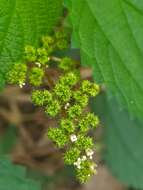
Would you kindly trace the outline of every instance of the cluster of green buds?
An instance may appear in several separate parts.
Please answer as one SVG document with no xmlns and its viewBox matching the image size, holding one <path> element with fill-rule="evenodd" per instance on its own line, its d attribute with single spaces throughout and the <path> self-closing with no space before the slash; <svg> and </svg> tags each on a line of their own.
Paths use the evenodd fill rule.
<svg viewBox="0 0 143 190">
<path fill-rule="evenodd" d="M 52 36 L 47 36 L 42 38 L 42 43 L 41 47 L 37 48 L 30 46 L 26 46 L 25 49 L 24 59 L 23 63 L 15 63 L 12 68 L 8 75 L 8 79 L 10 84 L 18 84 L 21 88 L 28 85 L 32 86 L 31 98 L 34 105 L 42 107 L 45 111 L 48 117 L 52 117 L 57 121 L 57 126 L 48 128 L 47 137 L 53 141 L 56 145 L 64 151 L 64 158 L 65 164 L 72 165 L 76 168 L 77 177 L 81 183 L 85 183 L 93 174 L 96 174 L 96 165 L 93 160 L 94 149 L 94 145 L 93 138 L 89 135 L 89 131 L 96 128 L 99 124 L 99 120 L 97 116 L 87 111 L 88 102 L 90 97 L 96 97 L 100 90 L 100 86 L 96 84 L 87 80 L 82 80 L 78 71 L 77 72 L 77 67 L 76 62 L 69 57 L 65 57 L 61 58 L 54 56 L 54 52 L 58 50 L 62 50 L 66 48 L 68 44 L 66 36 L 63 32 L 59 31 Z M 57 69 L 60 73 L 57 81 L 52 82 L 52 86 L 46 86 L 45 83 L 47 80 L 47 75 L 50 79 L 50 74 L 48 70 L 49 64 L 52 69 Z"/>
</svg>

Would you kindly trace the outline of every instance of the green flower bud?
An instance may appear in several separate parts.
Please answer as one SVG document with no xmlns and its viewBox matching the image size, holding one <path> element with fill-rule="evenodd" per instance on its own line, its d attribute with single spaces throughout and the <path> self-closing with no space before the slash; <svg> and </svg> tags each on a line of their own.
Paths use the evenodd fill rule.
<svg viewBox="0 0 143 190">
<path fill-rule="evenodd" d="M 65 86 L 59 83 L 57 83 L 55 87 L 54 91 L 56 95 L 57 97 L 58 95 L 59 100 L 63 102 L 65 102 L 69 101 L 70 98 L 72 93 L 71 92 L 70 88 L 67 86 Z"/>
<path fill-rule="evenodd" d="M 15 63 L 12 68 L 8 74 L 8 82 L 11 84 L 16 84 L 20 85 L 24 84 L 26 80 L 27 68 L 26 64 L 22 63 L 23 64 L 19 63 Z"/>
<path fill-rule="evenodd" d="M 55 45 L 54 44 L 55 42 L 53 37 L 49 36 L 43 36 L 42 38 L 43 46 L 46 50 L 48 55 L 52 53 L 54 51 L 54 47 Z"/>
<path fill-rule="evenodd" d="M 58 40 L 56 44 L 58 49 L 63 50 L 68 48 L 68 43 L 66 39 L 60 39 L 59 42 Z"/>
<path fill-rule="evenodd" d="M 74 61 L 70 58 L 69 57 L 66 57 L 62 58 L 58 66 L 59 66 L 59 68 L 65 71 L 69 71 L 72 67 L 74 65 Z"/>
<path fill-rule="evenodd" d="M 80 106 L 83 107 L 87 106 L 88 102 L 88 96 L 84 94 L 80 91 L 75 91 L 73 94 L 74 99 L 75 99 Z"/>
<path fill-rule="evenodd" d="M 51 101 L 52 103 L 52 94 L 47 90 L 34 90 L 32 93 L 31 100 L 32 98 L 32 102 L 36 105 L 41 106 L 43 106 L 50 103 Z"/>
<path fill-rule="evenodd" d="M 88 113 L 85 119 L 86 119 L 89 125 L 95 128 L 96 128 L 99 123 L 99 118 L 92 113 Z"/>
<path fill-rule="evenodd" d="M 69 133 L 73 133 L 75 129 L 75 127 L 73 123 L 70 119 L 62 119 L 60 125 L 62 129 Z"/>
<path fill-rule="evenodd" d="M 43 36 L 42 39 L 43 46 L 46 48 L 49 48 L 52 44 L 53 46 L 54 40 L 54 38 L 50 36 Z"/>
<path fill-rule="evenodd" d="M 80 120 L 78 126 L 80 128 L 80 132 L 84 133 L 88 131 L 89 129 L 89 124 L 87 120 L 87 119 L 84 118 Z"/>
<path fill-rule="evenodd" d="M 29 81 L 31 85 L 36 86 L 40 86 L 42 84 L 42 80 L 44 76 L 44 72 L 43 69 L 35 67 L 34 67 L 30 70 L 29 75 Z"/>
<path fill-rule="evenodd" d="M 76 143 L 75 143 L 77 147 L 78 147 L 82 150 L 89 149 L 87 148 L 92 148 L 93 146 L 93 142 L 92 138 L 87 136 L 79 135 L 77 138 L 77 139 Z"/>
<path fill-rule="evenodd" d="M 50 140 L 51 139 L 54 143 L 55 142 L 57 146 L 61 148 L 65 146 L 66 144 L 67 142 L 68 144 L 68 137 L 64 134 L 62 130 L 58 128 L 50 128 L 48 132 L 48 136 Z"/>
<path fill-rule="evenodd" d="M 38 58 L 38 62 L 41 62 L 39 63 L 44 64 L 48 62 L 49 60 L 48 54 L 46 49 L 44 48 L 38 48 L 37 51 Z"/>
<path fill-rule="evenodd" d="M 81 107 L 79 105 L 75 105 L 71 107 L 70 107 L 68 111 L 68 114 L 69 118 L 73 118 L 78 117 L 81 115 L 82 111 Z"/>
<path fill-rule="evenodd" d="M 90 126 L 96 128 L 99 123 L 99 120 L 97 116 L 96 116 L 92 113 L 88 113 L 84 118 L 79 121 L 79 123 L 78 127 L 79 127 L 81 132 L 87 132 L 88 131 Z"/>
<path fill-rule="evenodd" d="M 90 81 L 86 80 L 85 79 L 82 83 L 81 89 L 83 93 L 87 93 L 86 94 L 91 96 L 95 96 L 99 93 L 100 89 L 99 85 L 98 85 L 95 83 L 91 83 Z"/>
<path fill-rule="evenodd" d="M 25 59 L 29 62 L 35 62 L 37 58 L 36 54 L 36 50 L 33 46 L 29 45 L 28 44 L 25 48 Z"/>
<path fill-rule="evenodd" d="M 68 38 L 67 37 L 67 33 L 65 31 L 61 30 L 55 32 L 55 37 L 57 40 L 62 39 Z"/>
<path fill-rule="evenodd" d="M 80 150 L 74 147 L 72 148 L 68 151 L 66 152 L 64 156 L 64 160 L 66 164 L 71 165 L 75 163 L 73 162 L 76 162 L 80 155 Z"/>
<path fill-rule="evenodd" d="M 58 49 L 63 50 L 63 49 L 67 49 L 68 45 L 68 36 L 66 32 L 67 31 L 60 30 L 62 31 L 57 31 L 55 34 L 56 45 Z"/>
<path fill-rule="evenodd" d="M 51 116 L 53 117 L 57 115 L 60 110 L 60 105 L 58 101 L 57 100 L 53 100 L 51 103 L 46 106 L 45 112 Z"/>
<path fill-rule="evenodd" d="M 76 74 L 72 72 L 67 73 L 65 76 L 63 76 L 61 77 L 59 81 L 59 83 L 60 83 L 65 86 L 69 86 L 69 87 L 73 86 L 78 82 L 78 78 Z"/>
</svg>

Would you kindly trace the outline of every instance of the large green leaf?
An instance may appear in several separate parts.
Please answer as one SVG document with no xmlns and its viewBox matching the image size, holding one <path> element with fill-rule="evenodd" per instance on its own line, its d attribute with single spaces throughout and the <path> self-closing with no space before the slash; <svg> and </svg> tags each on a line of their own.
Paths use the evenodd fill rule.
<svg viewBox="0 0 143 190">
<path fill-rule="evenodd" d="M 115 95 L 123 106 L 127 108 L 130 112 L 140 117 L 143 117 L 143 71 L 142 73 L 143 60 L 143 1 L 139 0 L 75 0 L 66 0 L 67 4 L 69 8 L 70 15 L 73 26 L 73 39 L 77 42 L 81 50 L 82 63 L 86 65 L 92 65 L 94 68 L 94 76 L 97 81 L 105 83 L 107 87 L 109 96 Z"/>
<path fill-rule="evenodd" d="M 25 44 L 36 44 L 39 39 L 41 35 L 49 33 L 57 23 L 61 14 L 62 10 L 62 0 L 10 0 L 8 1 L 4 0 L 0 0 L 0 86 L 5 83 L 4 82 L 6 73 L 8 71 L 9 67 L 13 61 L 20 59 L 23 48 Z"/>
<path fill-rule="evenodd" d="M 0 160 L 0 189 L 3 190 L 40 190 L 41 188 L 40 184 L 34 181 L 27 178 L 26 177 L 26 172 L 25 168 L 24 168 L 20 166 L 13 165 L 6 157 L 1 157 Z"/>
<path fill-rule="evenodd" d="M 104 137 L 103 137 L 105 145 L 105 157 L 104 157 L 107 164 L 115 176 L 116 176 L 124 183 L 129 186 L 141 189 L 143 189 L 143 158 L 142 160 L 143 154 L 143 122 L 134 119 L 134 120 L 130 118 L 129 114 L 125 111 L 121 111 L 118 105 L 116 100 L 113 99 L 109 101 L 105 96 L 99 96 L 96 101 L 96 102 L 93 106 L 95 111 L 101 118 L 102 123 L 103 121 L 104 131 Z"/>
</svg>

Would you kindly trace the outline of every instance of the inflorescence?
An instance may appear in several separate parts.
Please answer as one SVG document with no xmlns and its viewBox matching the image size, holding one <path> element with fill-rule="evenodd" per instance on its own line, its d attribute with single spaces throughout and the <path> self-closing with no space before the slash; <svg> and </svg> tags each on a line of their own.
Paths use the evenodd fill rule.
<svg viewBox="0 0 143 190">
<path fill-rule="evenodd" d="M 98 126 L 99 120 L 97 116 L 92 113 L 85 111 L 90 97 L 94 97 L 100 92 L 100 86 L 87 80 L 81 80 L 79 73 L 77 71 L 77 67 L 76 62 L 69 57 L 58 58 L 53 56 L 54 52 L 58 50 L 62 50 L 67 48 L 68 44 L 67 37 L 64 32 L 59 31 L 53 36 L 47 36 L 42 38 L 42 46 L 38 48 L 29 45 L 25 47 L 24 59 L 23 63 L 15 63 L 12 68 L 8 75 L 8 79 L 10 84 L 16 84 L 20 86 L 20 89 L 26 85 L 32 86 L 32 91 L 31 100 L 36 106 L 40 106 L 44 108 L 45 112 L 49 117 L 53 117 L 58 121 L 56 127 L 49 127 L 47 134 L 48 138 L 52 140 L 59 148 L 66 150 L 64 154 L 64 159 L 65 163 L 69 165 L 73 165 L 76 169 L 77 177 L 81 183 L 85 183 L 93 174 L 96 174 L 96 165 L 93 161 L 94 147 L 94 143 L 92 137 L 89 136 L 89 130 L 94 129 Z M 53 84 L 52 88 L 45 87 L 44 84 L 46 80 L 47 74 L 49 78 L 48 69 L 49 65 L 52 68 L 60 70 L 60 75 L 58 80 Z M 55 64 L 52 65 L 53 61 Z"/>
</svg>

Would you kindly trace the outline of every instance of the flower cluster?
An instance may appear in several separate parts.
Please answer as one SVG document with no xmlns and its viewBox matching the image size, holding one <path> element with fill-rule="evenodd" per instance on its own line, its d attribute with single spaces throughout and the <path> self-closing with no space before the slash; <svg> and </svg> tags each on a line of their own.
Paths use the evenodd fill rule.
<svg viewBox="0 0 143 190">
<path fill-rule="evenodd" d="M 20 87 L 21 89 L 25 84 L 26 78 L 27 68 L 26 64 L 15 63 L 13 66 L 12 70 L 8 73 L 8 79 L 10 84 L 18 84 Z"/>
<path fill-rule="evenodd" d="M 54 36 L 43 36 L 42 39 L 42 46 L 38 48 L 34 47 L 35 46 L 27 45 L 24 49 L 24 57 L 25 63 L 15 63 L 12 68 L 12 69 L 8 75 L 8 79 L 9 83 L 13 84 L 17 84 L 22 88 L 26 83 L 26 82 L 27 76 L 29 80 L 29 83 L 33 86 L 37 86 L 35 87 L 42 85 L 42 83 L 44 79 L 44 74 L 45 70 L 48 66 L 48 65 L 51 60 L 51 56 L 54 51 L 66 49 L 68 46 L 67 36 L 65 32 L 63 31 L 57 31 Z M 60 59 L 59 68 L 61 65 L 65 65 L 65 62 L 69 62 L 64 58 L 62 59 Z M 61 66 L 64 71 L 64 66 L 63 67 Z M 71 60 L 70 58 L 67 59 Z M 27 71 L 28 68 L 28 72 Z"/>
<path fill-rule="evenodd" d="M 75 69 L 76 63 L 76 62 L 72 60 L 72 59 L 68 57 L 63 57 L 65 58 L 62 58 L 59 64 L 59 68 L 66 72 L 71 70 Z"/>
<path fill-rule="evenodd" d="M 29 45 L 25 47 L 25 54 L 24 56 L 25 62 L 21 64 L 16 63 L 11 70 L 8 75 L 9 82 L 12 84 L 18 84 L 21 88 L 25 85 L 31 85 L 32 89 L 31 100 L 36 106 L 40 106 L 44 108 L 45 112 L 48 116 L 56 119 L 58 127 L 50 127 L 47 133 L 48 138 L 52 140 L 59 148 L 64 148 L 65 152 L 64 155 L 64 159 L 65 163 L 69 165 L 73 165 L 76 169 L 77 174 L 77 178 L 83 183 L 87 181 L 91 175 L 96 174 L 96 165 L 93 161 L 94 147 L 94 143 L 92 137 L 89 136 L 89 130 L 94 129 L 99 125 L 99 118 L 92 113 L 87 112 L 86 108 L 90 97 L 95 97 L 99 93 L 100 89 L 99 85 L 96 84 L 87 80 L 81 80 L 79 73 L 77 71 L 77 65 L 75 61 L 68 57 L 59 58 L 57 57 L 53 57 L 54 52 L 58 49 L 61 50 L 67 48 L 68 43 L 66 39 L 67 37 L 63 31 L 57 31 L 54 36 L 48 36 L 42 37 L 42 46 L 38 48 Z M 47 74 L 49 79 L 50 75 L 48 75 L 48 67 L 50 64 L 52 68 L 52 61 L 55 69 L 55 63 L 60 71 L 58 80 L 48 87 L 44 85 L 44 82 L 47 81 Z"/>
<path fill-rule="evenodd" d="M 91 113 L 85 111 L 86 105 L 87 107 L 89 96 L 96 96 L 99 92 L 99 86 L 89 81 L 84 81 L 80 82 L 80 81 L 76 79 L 76 74 L 70 72 L 70 73 L 66 74 L 59 79 L 57 83 L 53 89 L 52 96 L 55 97 L 54 100 L 58 100 L 61 107 L 61 111 L 59 111 L 59 114 L 64 112 L 64 114 L 60 115 L 60 119 L 58 125 L 59 125 L 58 130 L 52 127 L 48 132 L 48 136 L 58 147 L 63 148 L 68 148 L 64 155 L 64 160 L 66 164 L 75 166 L 77 172 L 77 176 L 79 180 L 83 183 L 87 181 L 91 175 L 95 174 L 96 170 L 94 162 L 92 161 L 94 152 L 94 143 L 92 138 L 88 135 L 88 131 L 97 127 L 99 123 L 98 117 Z"/>
</svg>

